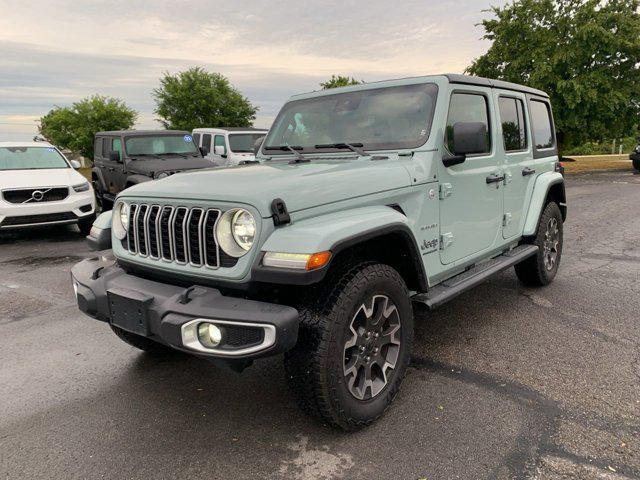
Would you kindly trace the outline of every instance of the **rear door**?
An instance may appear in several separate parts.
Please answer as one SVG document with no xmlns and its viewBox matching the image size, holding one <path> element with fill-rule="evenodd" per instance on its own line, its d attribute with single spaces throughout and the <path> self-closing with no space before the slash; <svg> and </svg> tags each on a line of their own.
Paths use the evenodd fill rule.
<svg viewBox="0 0 640 480">
<path fill-rule="evenodd" d="M 499 143 L 498 148 L 504 150 L 504 163 L 503 168 L 505 177 L 503 192 L 504 198 L 503 225 L 502 232 L 505 239 L 519 235 L 522 229 L 528 203 L 531 196 L 536 172 L 535 167 L 529 129 L 530 122 L 526 106 L 526 97 L 524 93 L 495 90 L 494 95 L 498 109 L 498 133 Z"/>
<path fill-rule="evenodd" d="M 503 206 L 501 185 L 500 181 L 487 181 L 499 178 L 501 170 L 500 153 L 496 148 L 494 120 L 496 116 L 491 89 L 473 86 L 456 85 L 450 97 L 444 148 L 445 155 L 452 155 L 453 135 L 453 125 L 459 122 L 481 122 L 485 124 L 489 139 L 487 151 L 479 154 L 469 155 L 463 163 L 447 167 L 439 161 L 440 199 L 440 247 L 441 263 L 448 264 L 461 260 L 494 246 L 500 233 Z"/>
</svg>

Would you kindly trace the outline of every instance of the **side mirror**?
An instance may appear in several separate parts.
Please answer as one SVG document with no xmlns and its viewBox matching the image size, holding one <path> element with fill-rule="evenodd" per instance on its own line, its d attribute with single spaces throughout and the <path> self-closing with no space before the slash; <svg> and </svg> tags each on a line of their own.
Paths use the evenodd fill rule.
<svg viewBox="0 0 640 480">
<path fill-rule="evenodd" d="M 214 148 L 214 154 L 221 156 L 225 156 L 226 154 L 226 149 L 224 146 L 220 145 L 215 145 Z"/>
<path fill-rule="evenodd" d="M 485 124 L 481 122 L 458 122 L 453 125 L 452 132 L 452 145 L 454 157 L 443 158 L 444 165 L 448 167 L 462 163 L 466 160 L 466 156 L 470 154 L 485 153 L 488 149 L 487 129 Z"/>
<path fill-rule="evenodd" d="M 110 151 L 109 155 L 109 159 L 112 161 L 116 162 L 121 163 L 122 159 L 121 161 L 120 152 L 118 151 Z"/>
<path fill-rule="evenodd" d="M 254 142 L 253 151 L 254 155 L 257 155 L 260 150 L 265 137 L 260 137 Z"/>
<path fill-rule="evenodd" d="M 72 168 L 77 170 L 81 168 L 81 165 L 79 161 L 76 160 L 72 160 L 71 159 L 70 164 Z"/>
<path fill-rule="evenodd" d="M 202 156 L 204 157 L 209 154 L 209 149 L 205 147 L 199 147 L 199 150 Z"/>
</svg>

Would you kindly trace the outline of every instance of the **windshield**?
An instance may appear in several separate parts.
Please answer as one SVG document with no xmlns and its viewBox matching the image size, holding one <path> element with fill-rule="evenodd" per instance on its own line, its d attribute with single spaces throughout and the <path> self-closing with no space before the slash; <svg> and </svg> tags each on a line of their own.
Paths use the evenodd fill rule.
<svg viewBox="0 0 640 480">
<path fill-rule="evenodd" d="M 412 85 L 363 90 L 292 101 L 283 107 L 267 137 L 263 147 L 280 147 L 286 145 L 302 147 L 304 151 L 320 152 L 329 150 L 315 146 L 341 143 L 360 144 L 364 150 L 378 150 L 415 148 L 425 143 L 429 135 L 437 96 L 437 86 L 433 84 L 417 84 Z M 269 150 L 269 154 L 290 154 L 290 152 Z"/>
<path fill-rule="evenodd" d="M 61 154 L 55 148 L 49 147 L 0 147 L 0 170 L 44 169 L 54 169 L 69 168 L 69 165 Z"/>
<path fill-rule="evenodd" d="M 138 136 L 130 137 L 125 140 L 126 152 L 128 156 L 145 155 L 180 154 L 198 154 L 198 151 L 191 135 L 158 135 L 156 136 Z"/>
<path fill-rule="evenodd" d="M 259 139 L 264 137 L 267 133 L 249 133 L 245 134 L 229 134 L 229 144 L 231 152 L 237 152 L 241 153 L 246 152 L 253 152 L 255 142 Z"/>
</svg>

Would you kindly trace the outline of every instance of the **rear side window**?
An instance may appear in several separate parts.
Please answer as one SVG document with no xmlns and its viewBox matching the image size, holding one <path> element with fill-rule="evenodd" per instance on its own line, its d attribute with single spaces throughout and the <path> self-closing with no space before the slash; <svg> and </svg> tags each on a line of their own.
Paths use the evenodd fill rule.
<svg viewBox="0 0 640 480">
<path fill-rule="evenodd" d="M 210 153 L 211 149 L 211 145 L 212 139 L 210 134 L 203 134 L 202 139 L 202 147 L 207 149 Z"/>
<path fill-rule="evenodd" d="M 452 93 L 450 103 L 446 131 L 446 145 L 450 152 L 454 151 L 453 127 L 456 123 L 463 122 L 479 122 L 484 124 L 488 135 L 487 147 L 487 151 L 482 153 L 487 153 L 491 151 L 491 139 L 490 135 L 488 107 L 486 97 L 480 94 L 466 93 L 458 93 Z"/>
<path fill-rule="evenodd" d="M 509 152 L 523 150 L 527 148 L 526 128 L 524 117 L 524 106 L 522 100 L 508 97 L 499 97 L 499 103 L 500 117 L 501 121 L 503 138 L 505 151 Z"/>
<path fill-rule="evenodd" d="M 554 144 L 554 138 L 551 119 L 551 113 L 548 104 L 544 102 L 536 100 L 530 100 L 530 114 L 534 141 L 537 149 L 551 148 Z"/>
<path fill-rule="evenodd" d="M 192 137 L 194 142 L 197 147 L 200 146 L 200 137 L 201 137 L 200 133 L 193 133 Z"/>
<path fill-rule="evenodd" d="M 107 137 L 107 138 L 104 139 L 102 146 L 102 156 L 107 159 L 109 159 L 109 153 L 111 145 L 111 139 Z"/>
<path fill-rule="evenodd" d="M 94 148 L 94 158 L 101 157 L 102 157 L 102 144 L 103 140 L 102 137 L 98 137 L 95 139 Z"/>
</svg>

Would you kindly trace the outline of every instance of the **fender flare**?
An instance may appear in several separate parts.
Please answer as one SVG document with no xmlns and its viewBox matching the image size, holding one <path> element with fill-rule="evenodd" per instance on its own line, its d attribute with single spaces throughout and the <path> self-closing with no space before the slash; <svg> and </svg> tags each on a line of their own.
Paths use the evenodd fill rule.
<svg viewBox="0 0 640 480">
<path fill-rule="evenodd" d="M 363 207 L 341 212 L 337 212 L 295 222 L 276 229 L 263 244 L 252 268 L 251 279 L 260 282 L 279 284 L 309 285 L 322 280 L 340 253 L 350 248 L 386 235 L 399 235 L 404 241 L 403 247 L 409 256 L 416 272 L 420 289 L 426 291 L 428 285 L 420 251 L 406 216 L 394 209 L 382 205 L 378 206 Z M 293 253 L 315 253 L 328 250 L 332 252 L 331 261 L 321 269 L 310 271 L 281 269 L 262 265 L 262 259 L 266 251 Z"/>
<path fill-rule="evenodd" d="M 100 184 L 102 191 L 104 192 L 108 191 L 104 178 L 104 176 L 102 172 L 99 168 L 95 167 L 93 167 L 91 171 L 92 175 L 93 178 L 94 174 Z"/>
<path fill-rule="evenodd" d="M 535 235 L 537 230 L 538 222 L 541 215 L 553 188 L 555 200 L 558 201 L 564 221 L 566 218 L 567 211 L 566 202 L 566 196 L 564 178 L 559 172 L 546 172 L 539 175 L 536 179 L 531 199 L 524 223 L 522 235 L 526 237 Z"/>
</svg>

